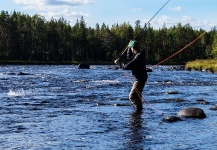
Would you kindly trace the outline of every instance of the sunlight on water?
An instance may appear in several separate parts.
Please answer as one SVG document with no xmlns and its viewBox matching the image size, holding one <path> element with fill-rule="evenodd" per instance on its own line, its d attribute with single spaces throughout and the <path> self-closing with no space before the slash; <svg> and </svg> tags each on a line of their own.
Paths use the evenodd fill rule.
<svg viewBox="0 0 217 150">
<path fill-rule="evenodd" d="M 119 81 L 117 80 L 97 80 L 92 82 L 99 83 L 97 82 L 102 83 L 119 83 Z"/>
<path fill-rule="evenodd" d="M 90 82 L 94 83 L 118 83 L 121 81 L 115 80 L 97 80 L 93 81 Z M 80 83 L 89 82 L 87 80 L 75 80 L 74 83 Z"/>
<path fill-rule="evenodd" d="M 217 132 L 217 114 L 215 110 L 217 106 L 217 94 L 216 90 L 217 80 L 216 74 L 211 74 L 200 72 L 188 72 L 184 70 L 171 71 L 169 66 L 160 66 L 152 72 L 148 73 L 149 77 L 144 89 L 143 95 L 144 109 L 142 113 L 134 111 L 134 107 L 129 101 L 128 96 L 134 80 L 130 72 L 126 72 L 121 70 L 110 70 L 115 66 L 94 66 L 89 70 L 78 70 L 77 66 L 67 65 L 12 65 L 8 66 L 2 66 L 0 76 L 0 150 L 22 149 L 26 150 L 75 149 L 131 149 L 172 150 L 177 149 L 181 150 L 188 149 L 216 149 Z M 168 116 L 177 116 L 178 112 L 184 108 L 197 107 L 203 109 L 207 116 L 203 119 L 182 118 L 182 121 L 174 122 L 164 122 L 163 119 Z M 32 75 L 16 75 L 16 73 L 22 71 Z M 6 75 L 11 72 L 15 73 L 15 75 Z M 206 103 L 201 103 L 203 99 Z"/>
<path fill-rule="evenodd" d="M 8 94 L 10 97 L 21 97 L 29 95 L 34 95 L 34 92 L 31 90 L 25 90 L 22 88 L 23 89 L 13 90 L 10 89 L 9 91 Z"/>
</svg>

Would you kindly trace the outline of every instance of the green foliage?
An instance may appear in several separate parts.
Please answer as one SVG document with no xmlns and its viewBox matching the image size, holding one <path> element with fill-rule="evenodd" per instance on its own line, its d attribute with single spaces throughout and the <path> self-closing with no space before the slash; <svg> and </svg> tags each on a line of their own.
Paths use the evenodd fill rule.
<svg viewBox="0 0 217 150">
<path fill-rule="evenodd" d="M 214 36 L 212 47 L 212 54 L 214 58 L 217 58 L 217 32 Z"/>
<path fill-rule="evenodd" d="M 154 30 L 150 23 L 144 29 L 138 19 L 135 23 L 135 27 L 133 27 L 128 23 L 124 22 L 123 24 L 115 24 L 110 28 L 103 23 L 102 25 L 96 24 L 96 28 L 87 27 L 83 17 L 72 26 L 63 17 L 57 20 L 53 18 L 48 22 L 43 16 L 37 15 L 31 16 L 14 11 L 10 14 L 3 10 L 0 15 L 0 60 L 33 61 L 61 62 L 78 61 L 101 62 L 112 62 L 125 48 L 129 42 L 135 38 L 140 44 L 140 48 L 145 51 L 146 55 L 147 64 L 155 64 L 170 56 L 182 48 L 201 34 L 204 30 L 193 30 L 189 24 L 184 25 L 178 24 L 175 26 L 168 28 L 164 25 L 162 29 Z M 183 52 L 169 60 L 167 63 L 178 64 L 184 63 L 190 60 L 217 57 L 217 36 L 214 29 L 207 34 Z"/>
<path fill-rule="evenodd" d="M 189 62 L 187 62 L 185 66 L 186 68 L 190 68 L 198 70 L 207 69 L 211 68 L 215 71 L 217 71 L 217 59 L 208 59 L 204 60 L 200 59 L 202 60 L 196 60 Z"/>
</svg>

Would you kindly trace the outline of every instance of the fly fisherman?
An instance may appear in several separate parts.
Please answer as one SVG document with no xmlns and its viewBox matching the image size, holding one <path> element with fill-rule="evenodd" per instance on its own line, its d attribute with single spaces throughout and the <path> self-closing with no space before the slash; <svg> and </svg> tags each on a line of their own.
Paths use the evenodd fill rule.
<svg viewBox="0 0 217 150">
<path fill-rule="evenodd" d="M 137 112 L 138 111 L 142 111 L 143 108 L 142 103 L 142 92 L 148 77 L 147 74 L 145 60 L 145 53 L 141 51 L 140 51 L 138 42 L 134 40 L 129 43 L 127 53 L 127 57 L 129 61 L 127 64 L 125 64 L 121 62 L 123 57 L 121 57 L 115 60 L 114 63 L 120 66 L 122 69 L 127 70 L 131 70 L 133 77 L 134 75 L 135 80 L 132 87 L 131 91 L 129 95 L 129 99 L 134 106 Z"/>
</svg>

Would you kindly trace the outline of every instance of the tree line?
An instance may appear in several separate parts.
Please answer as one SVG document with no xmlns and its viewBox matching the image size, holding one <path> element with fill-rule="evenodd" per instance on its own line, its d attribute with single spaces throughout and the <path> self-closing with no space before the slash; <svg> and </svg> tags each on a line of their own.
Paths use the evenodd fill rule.
<svg viewBox="0 0 217 150">
<path fill-rule="evenodd" d="M 42 16 L 37 14 L 33 16 L 14 11 L 10 13 L 6 11 L 1 11 L 0 18 L 0 59 L 6 61 L 10 60 L 23 61 L 62 61 L 60 62 L 69 61 L 73 61 L 112 62 L 120 54 L 130 41 L 136 36 L 136 40 L 140 43 L 140 48 L 145 51 L 146 55 L 147 64 L 154 64 L 170 56 L 186 45 L 205 31 L 202 29 L 196 30 L 192 28 L 190 24 L 183 25 L 180 23 L 169 28 L 167 28 L 165 24 L 161 29 L 154 29 L 149 23 L 145 29 L 140 20 L 136 20 L 134 28 L 129 23 L 125 22 L 121 24 L 114 24 L 110 27 L 104 23 L 100 26 L 97 22 L 95 28 L 87 27 L 87 26 L 83 17 L 72 26 L 68 21 L 63 18 L 56 19 L 52 18 L 49 22 Z M 208 32 L 199 40 L 184 51 L 171 59 L 167 61 L 167 63 L 174 64 L 181 64 L 191 60 L 213 58 L 217 57 L 217 37 L 216 28 L 214 28 Z"/>
</svg>

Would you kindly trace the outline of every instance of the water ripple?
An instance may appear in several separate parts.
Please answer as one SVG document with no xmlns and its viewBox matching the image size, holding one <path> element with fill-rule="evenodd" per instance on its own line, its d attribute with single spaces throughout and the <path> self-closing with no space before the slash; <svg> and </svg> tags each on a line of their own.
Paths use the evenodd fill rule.
<svg viewBox="0 0 217 150">
<path fill-rule="evenodd" d="M 38 65 L 28 66 L 19 66 L 7 65 L 1 67 L 0 80 L 1 85 L 0 90 L 0 117 L 1 121 L 0 132 L 0 149 L 154 149 L 213 149 L 217 146 L 214 144 L 217 139 L 215 132 L 217 130 L 216 125 L 217 116 L 215 112 L 209 109 L 217 103 L 216 74 L 211 74 L 199 72 L 175 71 L 170 71 L 168 66 L 160 66 L 151 72 L 143 93 L 144 109 L 143 113 L 136 113 L 128 99 L 128 95 L 131 88 L 133 79 L 131 73 L 128 71 L 109 69 L 115 66 L 93 66 L 88 70 L 81 70 L 72 65 L 62 66 L 42 66 Z M 161 121 L 165 115 L 177 115 L 178 111 L 186 107 L 198 107 L 203 108 L 208 117 L 202 120 L 187 120 L 170 124 Z M 205 100 L 210 103 L 204 105 L 197 102 L 198 98 Z M 23 72 L 32 75 L 21 76 L 16 73 Z"/>
</svg>

